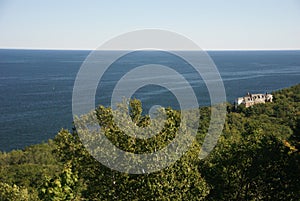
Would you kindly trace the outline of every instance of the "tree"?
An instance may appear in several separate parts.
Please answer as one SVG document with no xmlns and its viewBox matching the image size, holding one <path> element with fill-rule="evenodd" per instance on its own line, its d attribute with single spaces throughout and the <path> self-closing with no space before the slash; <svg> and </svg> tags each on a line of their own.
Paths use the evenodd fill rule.
<svg viewBox="0 0 300 201">
<path fill-rule="evenodd" d="M 80 193 L 82 185 L 80 183 L 78 179 L 78 175 L 77 172 L 73 172 L 72 170 L 72 166 L 70 162 L 69 162 L 65 164 L 63 169 L 59 176 L 54 178 L 46 177 L 44 184 L 40 187 L 39 192 L 39 197 L 41 200 L 52 201 L 66 201 L 70 200 L 74 201 L 76 200 L 80 200 Z"/>
<path fill-rule="evenodd" d="M 290 89 L 280 91 L 273 94 L 276 98 L 274 102 L 252 106 L 248 108 L 240 107 L 236 112 L 230 111 L 221 137 L 217 146 L 207 159 L 201 162 L 199 167 L 202 174 L 212 189 L 207 197 L 208 200 L 300 200 L 300 186 L 298 185 L 300 181 L 300 156 L 296 146 L 299 126 L 298 122 L 299 105 L 294 94 L 299 92 L 299 85 Z"/>
<path fill-rule="evenodd" d="M 202 201 L 209 192 L 209 188 L 198 170 L 198 166 L 199 160 L 198 156 L 200 149 L 198 144 L 194 143 L 190 150 L 171 166 L 157 172 L 138 175 L 118 172 L 103 165 L 97 161 L 85 150 L 78 137 L 77 129 L 72 133 L 63 130 L 58 134 L 54 140 L 57 147 L 55 152 L 59 157 L 61 161 L 70 161 L 80 177 L 86 185 L 87 189 L 81 192 L 83 197 L 90 200 L 191 200 L 196 199 Z M 165 110 L 167 119 L 161 132 L 155 136 L 147 140 L 135 139 L 127 135 L 123 134 L 121 129 L 114 123 L 112 115 L 112 109 L 100 106 L 96 111 L 98 122 L 111 142 L 122 149 L 130 152 L 139 153 L 152 152 L 165 146 L 173 139 L 180 123 L 180 113 L 169 108 Z M 136 100 L 130 101 L 130 109 L 131 119 L 139 126 L 146 126 L 148 120 L 147 116 L 141 115 L 141 103 Z M 90 116 L 84 116 L 80 118 L 90 119 Z M 87 138 L 93 143 L 93 138 Z"/>
<path fill-rule="evenodd" d="M 4 183 L 0 182 L 0 200 L 3 201 L 14 201 L 18 200 L 19 201 L 27 201 L 31 200 L 29 194 L 28 195 L 28 191 L 26 188 L 22 188 L 16 185 L 15 184 L 11 186 L 11 185 Z"/>
</svg>

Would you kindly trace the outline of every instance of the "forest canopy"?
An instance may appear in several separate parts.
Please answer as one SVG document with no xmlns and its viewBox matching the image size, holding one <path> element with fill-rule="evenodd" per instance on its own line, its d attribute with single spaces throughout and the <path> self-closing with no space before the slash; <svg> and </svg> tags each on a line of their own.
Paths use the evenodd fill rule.
<svg viewBox="0 0 300 201">
<path fill-rule="evenodd" d="M 236 108 L 231 104 L 227 102 L 227 112 L 225 124 L 217 145 L 211 153 L 205 159 L 200 160 L 198 155 L 210 121 L 210 107 L 199 108 L 200 118 L 196 140 L 185 154 L 178 161 L 162 170 L 153 173 L 141 174 L 134 174 L 122 173 L 108 168 L 93 158 L 81 143 L 76 127 L 71 131 L 63 129 L 52 139 L 45 143 L 29 146 L 22 150 L 16 150 L 6 153 L 0 153 L 0 200 L 142 200 L 300 200 L 300 84 L 292 87 L 273 92 L 274 101 L 266 104 L 260 104 L 247 108 L 241 105 Z M 111 108 L 100 106 L 95 111 L 100 126 L 105 128 L 105 134 L 111 142 L 123 150 L 135 153 L 151 152 L 162 148 L 173 140 L 180 124 L 180 112 L 166 107 L 167 119 L 161 132 L 153 138 L 146 140 L 139 140 L 124 134 L 113 121 Z M 132 121 L 140 127 L 148 127 L 150 117 L 142 114 L 142 103 L 135 99 L 130 101 L 130 116 Z"/>
</svg>

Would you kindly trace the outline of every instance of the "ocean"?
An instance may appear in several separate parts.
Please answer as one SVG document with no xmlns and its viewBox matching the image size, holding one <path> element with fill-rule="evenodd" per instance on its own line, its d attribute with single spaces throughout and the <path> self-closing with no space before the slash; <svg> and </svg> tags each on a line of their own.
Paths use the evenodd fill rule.
<svg viewBox="0 0 300 201">
<path fill-rule="evenodd" d="M 83 62 L 91 51 L 67 50 L 24 50 L 0 49 L 0 151 L 8 151 L 15 149 L 21 149 L 26 146 L 46 141 L 54 137 L 61 128 L 72 129 L 72 94 L 75 78 Z M 265 93 L 294 85 L 300 82 L 300 51 L 207 51 L 211 57 L 219 71 L 225 87 L 227 101 L 232 103 L 236 97 L 242 96 L 248 92 L 256 93 Z M 99 84 L 96 95 L 96 104 L 109 105 L 112 91 L 117 81 L 132 67 L 154 62 L 162 65 L 167 64 L 180 72 L 184 77 L 189 79 L 197 95 L 199 106 L 210 105 L 209 95 L 205 83 L 190 70 L 185 70 L 185 64 L 178 63 L 177 59 L 161 52 L 150 51 L 130 55 L 120 60 L 114 64 L 113 70 L 108 71 Z M 133 96 L 141 99 L 146 112 L 153 105 L 171 106 L 177 109 L 178 103 L 174 95 L 164 88 L 159 86 L 150 85 L 140 88 Z"/>
</svg>

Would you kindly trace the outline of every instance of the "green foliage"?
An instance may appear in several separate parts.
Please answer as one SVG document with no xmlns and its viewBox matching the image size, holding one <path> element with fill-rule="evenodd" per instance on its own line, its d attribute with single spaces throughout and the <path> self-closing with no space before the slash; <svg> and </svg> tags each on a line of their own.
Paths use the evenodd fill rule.
<svg viewBox="0 0 300 201">
<path fill-rule="evenodd" d="M 208 183 L 214 186 L 209 196 L 210 200 L 292 200 L 298 198 L 299 189 L 299 174 L 300 170 L 299 163 L 299 158 L 293 157 L 287 154 L 286 149 L 281 140 L 271 135 L 264 135 L 258 132 L 254 132 L 249 136 L 244 136 L 234 142 L 226 139 L 222 137 L 218 146 L 210 156 L 205 160 L 201 166 L 201 171 Z"/>
<path fill-rule="evenodd" d="M 79 181 L 77 172 L 73 172 L 72 170 L 72 166 L 70 162 L 69 162 L 64 165 L 64 167 L 62 171 L 58 176 L 54 178 L 46 177 L 44 184 L 40 187 L 39 192 L 39 198 L 42 200 L 51 201 L 55 201 L 80 200 L 80 194 L 81 186 Z"/>
<path fill-rule="evenodd" d="M 59 157 L 61 161 L 72 161 L 75 170 L 79 172 L 79 177 L 83 179 L 87 187 L 82 193 L 83 197 L 89 200 L 191 200 L 196 199 L 202 201 L 209 192 L 208 188 L 198 169 L 198 164 L 200 160 L 198 156 L 200 148 L 196 142 L 190 151 L 189 151 L 178 161 L 171 166 L 158 172 L 138 175 L 134 175 L 125 173 L 121 173 L 110 169 L 98 162 L 89 155 L 80 142 L 76 130 L 72 134 L 67 131 L 63 130 L 54 139 L 57 147 L 55 152 Z M 112 121 L 112 109 L 100 106 L 96 112 L 101 127 L 110 141 L 120 148 L 130 152 L 139 153 L 143 153 L 152 152 L 165 146 L 175 137 L 180 121 L 180 112 L 170 109 L 166 109 L 166 120 L 161 131 L 155 136 L 147 140 L 137 139 L 124 134 L 122 130 Z M 135 121 L 135 125 L 142 127 L 146 125 L 145 121 L 146 117 L 141 115 L 141 105 L 140 101 L 135 100 L 130 102 L 130 118 Z M 88 135 L 90 141 L 94 142 L 93 135 Z M 81 118 L 92 119 L 89 115 Z M 125 122 L 126 126 L 130 125 Z"/>
<path fill-rule="evenodd" d="M 8 153 L 0 153 L 0 180 L 8 185 L 13 186 L 20 186 L 20 190 L 21 189 L 25 188 L 26 190 L 31 196 L 30 200 L 37 200 L 37 188 L 43 183 L 42 178 L 46 175 L 53 176 L 60 170 L 60 165 L 52 153 L 53 149 L 53 141 L 49 139 L 49 142 L 31 146 L 27 147 L 23 150 L 14 150 Z M 0 189 L 4 187 L 2 186 Z"/>
<path fill-rule="evenodd" d="M 26 147 L 24 150 L 14 150 L 8 153 L 0 153 L 0 165 L 8 165 L 29 164 L 33 164 L 52 165 L 58 163 L 52 153 L 53 149 L 53 141 L 49 139 L 48 143 L 44 143 L 30 146 Z"/>
<path fill-rule="evenodd" d="M 94 120 L 90 114 L 95 114 L 96 122 L 103 130 L 107 138 L 116 146 L 125 151 L 133 153 L 151 153 L 167 146 L 176 136 L 180 124 L 185 123 L 198 129 L 197 141 L 190 148 L 180 159 L 170 166 L 160 171 L 144 174 L 130 174 L 118 172 L 107 167 L 100 163 L 92 157 L 83 145 L 75 128 L 72 132 L 61 130 L 54 139 L 46 143 L 28 147 L 23 150 L 15 150 L 8 153 L 0 153 L 0 200 L 145 200 L 300 200 L 300 84 L 290 88 L 281 90 L 273 93 L 274 99 L 272 103 L 260 104 L 247 108 L 239 106 L 236 110 L 232 104 L 227 104 L 227 114 L 222 136 L 214 150 L 203 160 L 199 160 L 199 152 L 209 126 L 211 112 L 214 108 L 206 107 L 200 108 L 200 118 L 199 125 L 194 113 L 190 113 L 187 118 L 182 121 L 180 112 L 169 108 L 158 112 L 158 116 L 165 120 L 151 121 L 148 115 L 143 115 L 141 101 L 134 99 L 129 102 L 129 116 L 125 121 L 118 124 L 113 120 L 116 114 L 112 109 L 101 106 L 91 113 L 83 116 L 87 120 Z M 137 139 L 135 135 L 138 129 L 154 126 L 154 130 L 161 126 L 156 135 L 146 139 Z M 85 133 L 83 136 L 88 144 L 99 150 L 95 136 Z M 189 131 L 183 128 L 187 139 L 189 135 Z"/>
<path fill-rule="evenodd" d="M 300 156 L 297 148 L 295 144 L 299 143 L 299 101 L 298 97 L 300 84 L 291 88 L 282 90 L 274 93 L 275 101 L 272 103 L 261 104 L 246 108 L 242 106 L 238 107 L 237 112 L 233 112 L 232 107 L 229 111 L 223 133 L 216 148 L 199 166 L 202 174 L 206 180 L 211 186 L 212 190 L 207 198 L 209 200 L 300 200 Z"/>
<path fill-rule="evenodd" d="M 25 188 L 21 188 L 15 184 L 11 186 L 11 185 L 4 183 L 0 182 L 0 200 L 3 201 L 14 201 L 18 200 L 19 201 L 27 201 L 31 200 L 29 194 L 28 195 L 28 190 Z"/>
<path fill-rule="evenodd" d="M 141 106 L 142 108 L 141 102 L 137 100 L 132 100 L 134 101 L 130 101 L 130 116 L 134 123 L 135 124 L 129 124 L 132 122 L 124 122 L 121 129 L 120 127 L 114 123 L 112 116 L 113 116 L 111 108 L 100 107 L 96 109 L 97 117 L 99 120 L 99 124 L 104 131 L 106 136 L 110 141 L 121 149 L 125 151 L 136 153 L 151 153 L 164 147 L 171 142 L 174 138 L 178 128 L 180 124 L 180 112 L 170 109 L 165 109 L 166 117 L 165 122 L 161 129 L 156 128 L 160 126 L 155 127 L 155 122 L 151 122 L 154 124 L 154 130 L 161 131 L 157 135 L 146 140 L 137 138 L 131 136 L 135 136 L 135 126 L 142 127 L 149 125 L 148 116 L 141 116 L 142 112 Z M 128 135 L 129 132 L 132 135 Z M 157 122 L 158 125 L 160 122 Z"/>
</svg>

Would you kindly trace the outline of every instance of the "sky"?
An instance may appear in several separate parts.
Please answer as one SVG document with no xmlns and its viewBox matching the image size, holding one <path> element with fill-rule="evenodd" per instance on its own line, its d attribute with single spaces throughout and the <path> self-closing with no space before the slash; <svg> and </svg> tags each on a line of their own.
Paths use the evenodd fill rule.
<svg viewBox="0 0 300 201">
<path fill-rule="evenodd" d="M 300 49 L 300 0 L 186 0 L 177 0 L 92 0 L 0 0 L 0 48 L 59 49 L 95 49 L 106 41 L 121 34 L 135 30 L 152 28 L 172 31 L 187 37 L 196 43 L 203 49 L 208 50 L 271 50 Z"/>
</svg>

